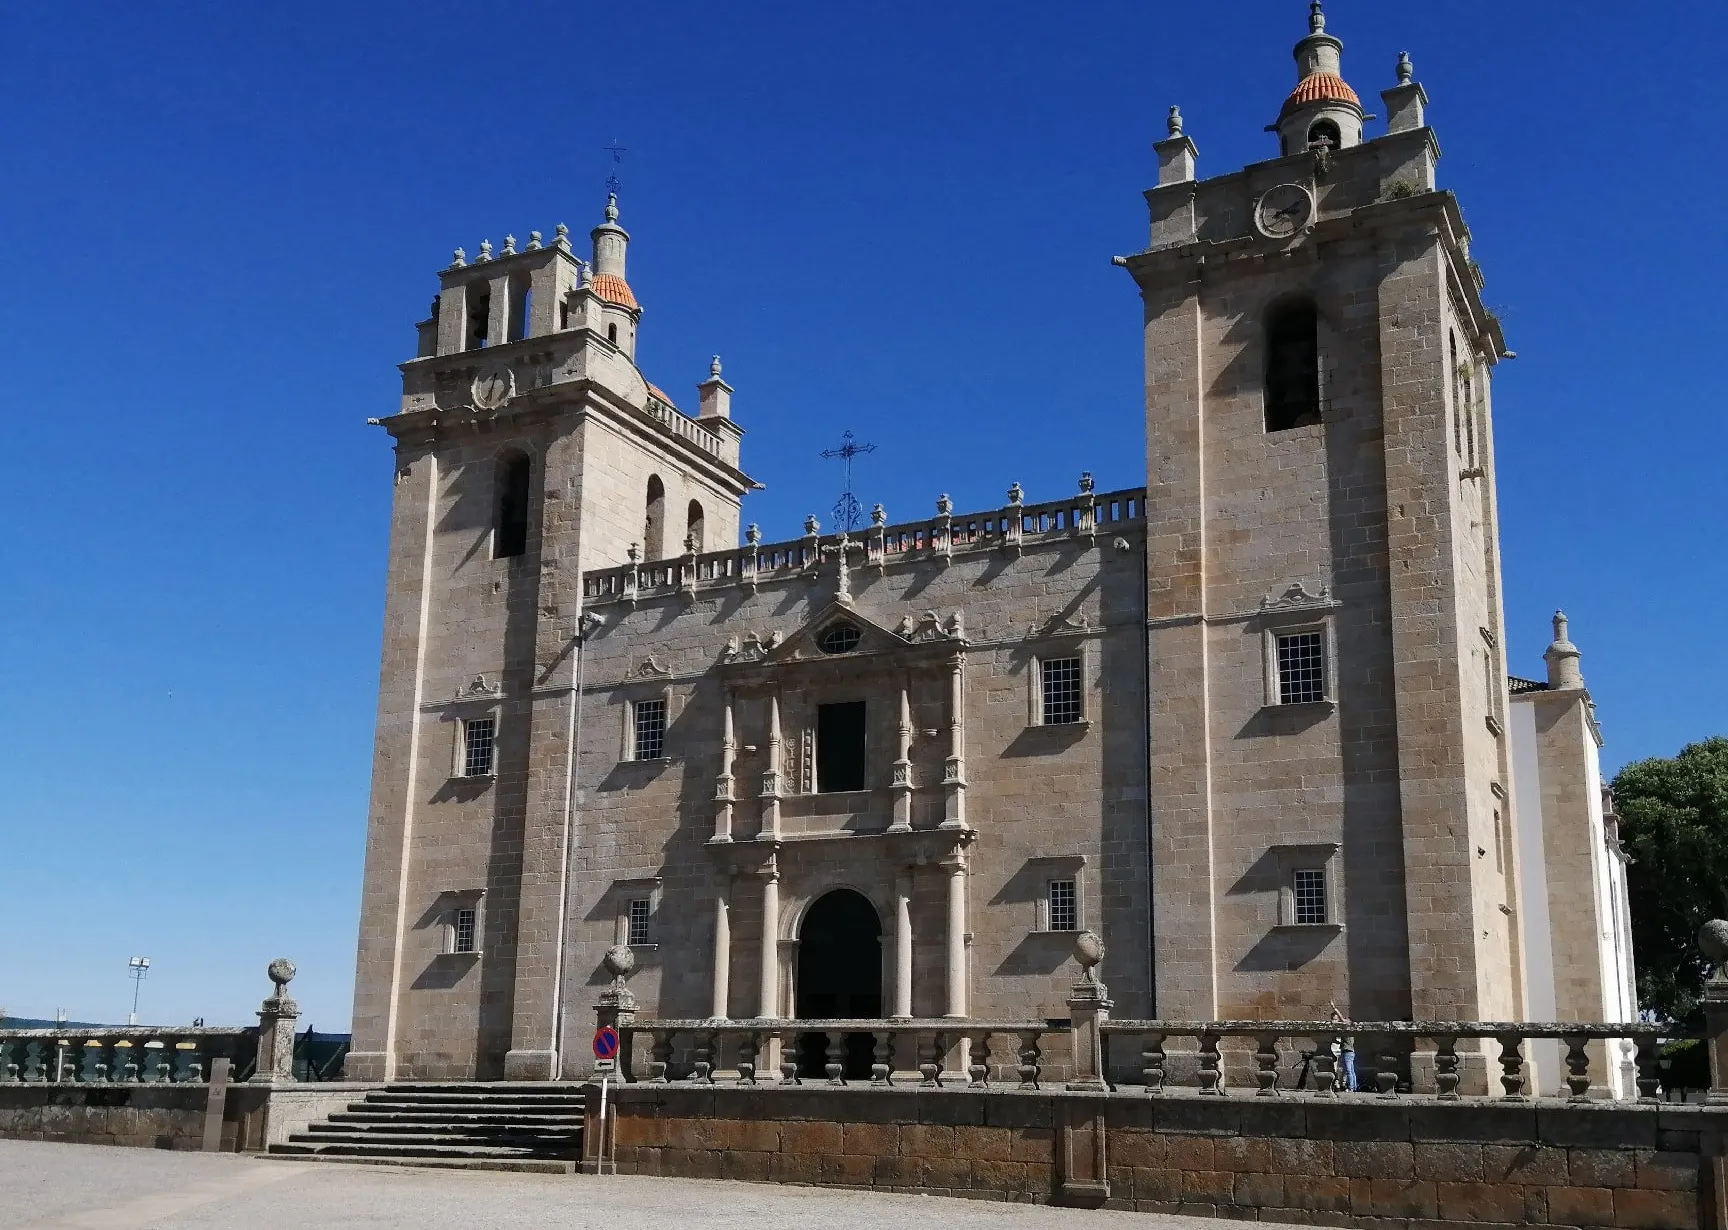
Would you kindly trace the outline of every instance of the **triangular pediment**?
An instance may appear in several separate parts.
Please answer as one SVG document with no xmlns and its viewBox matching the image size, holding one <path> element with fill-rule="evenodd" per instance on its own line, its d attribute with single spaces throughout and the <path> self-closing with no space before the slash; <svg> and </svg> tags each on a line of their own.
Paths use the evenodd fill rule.
<svg viewBox="0 0 1728 1230">
<path fill-rule="evenodd" d="M 907 616 L 891 629 L 851 605 L 833 600 L 796 629 L 786 634 L 776 631 L 752 632 L 730 639 L 721 657 L 722 664 L 784 665 L 810 661 L 833 661 L 899 652 L 921 645 L 941 645 L 952 649 L 964 644 L 963 626 L 958 614 L 944 618 L 933 610 Z"/>
</svg>

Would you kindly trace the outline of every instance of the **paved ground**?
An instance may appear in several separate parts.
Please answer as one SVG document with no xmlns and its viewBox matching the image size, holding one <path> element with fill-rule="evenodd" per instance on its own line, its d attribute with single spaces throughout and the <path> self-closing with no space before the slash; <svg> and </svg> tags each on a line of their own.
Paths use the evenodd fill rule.
<svg viewBox="0 0 1728 1230">
<path fill-rule="evenodd" d="M 612 1177 L 521 1175 L 267 1161 L 246 1157 L 0 1140 L 0 1230 L 28 1227 L 121 1230 L 144 1227 L 281 1230 L 345 1227 L 475 1230 L 493 1227 L 555 1226 L 576 1230 L 821 1230 L 904 1230 L 913 1219 L 941 1222 L 943 1230 L 981 1230 L 998 1227 L 1104 1230 L 1137 1226 L 1150 1230 L 1232 1230 L 1247 1223 L 887 1194 L 828 1192 L 811 1188 L 622 1176 Z"/>
</svg>

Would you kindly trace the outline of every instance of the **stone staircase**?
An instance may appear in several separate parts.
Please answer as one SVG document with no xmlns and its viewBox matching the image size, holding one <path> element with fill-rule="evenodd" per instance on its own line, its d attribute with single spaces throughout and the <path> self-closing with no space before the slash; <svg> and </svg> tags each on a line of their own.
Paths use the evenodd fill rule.
<svg viewBox="0 0 1728 1230">
<path fill-rule="evenodd" d="M 274 1157 L 408 1166 L 574 1173 L 580 1159 L 584 1100 L 581 1090 L 538 1084 L 393 1084 L 367 1093 L 363 1099 L 269 1148 Z"/>
</svg>

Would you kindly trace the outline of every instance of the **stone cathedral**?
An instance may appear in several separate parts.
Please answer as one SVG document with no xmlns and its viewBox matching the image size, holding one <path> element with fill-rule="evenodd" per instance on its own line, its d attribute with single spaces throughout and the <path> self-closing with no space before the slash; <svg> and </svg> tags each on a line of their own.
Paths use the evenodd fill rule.
<svg viewBox="0 0 1728 1230">
<path fill-rule="evenodd" d="M 1454 195 L 1435 186 L 1439 146 L 1407 56 L 1399 61 L 1379 132 L 1341 71 L 1341 46 L 1314 2 L 1270 159 L 1206 180 L 1176 109 L 1160 142 L 1144 249 L 1116 260 L 1143 304 L 1147 457 L 1142 489 L 1003 492 L 1001 505 L 892 523 L 878 505 L 865 528 L 768 539 L 745 519 L 744 431 L 718 358 L 682 409 L 635 362 L 644 309 L 631 290 L 615 197 L 581 257 L 565 229 L 454 255 L 403 375 L 401 409 L 381 422 L 396 443 L 386 611 L 349 1075 L 356 1079 L 552 1079 L 583 1076 L 606 949 L 635 950 L 634 993 L 649 1018 L 1063 1018 L 1077 932 L 1099 932 L 1117 1017 L 1185 1019 L 1633 1020 L 1623 856 L 1596 762 L 1600 735 L 1575 648 L 1558 616 L 1544 681 L 1507 675 L 1489 377 L 1508 353 Z"/>
</svg>

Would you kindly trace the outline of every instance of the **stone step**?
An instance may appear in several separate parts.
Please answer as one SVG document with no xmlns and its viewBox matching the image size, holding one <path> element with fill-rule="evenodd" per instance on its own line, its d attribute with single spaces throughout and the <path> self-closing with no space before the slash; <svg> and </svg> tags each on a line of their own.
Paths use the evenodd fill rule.
<svg viewBox="0 0 1728 1230">
<path fill-rule="evenodd" d="M 286 1143 L 311 1146 L 356 1145 L 399 1152 L 409 1147 L 432 1146 L 468 1149 L 508 1148 L 525 1150 L 534 1155 L 563 1156 L 577 1151 L 580 1142 L 578 1136 L 548 1137 L 473 1137 L 457 1134 L 425 1133 L 395 1133 L 383 1136 L 360 1133 L 329 1133 L 308 1131 L 291 1133 Z"/>
<path fill-rule="evenodd" d="M 293 1139 L 272 1146 L 272 1151 L 303 1156 L 385 1156 L 409 1158 L 457 1158 L 510 1160 L 536 1158 L 536 1150 L 526 1147 L 467 1143 L 455 1144 L 437 1143 L 309 1142 Z"/>
<path fill-rule="evenodd" d="M 542 1131 L 580 1131 L 584 1122 L 581 1116 L 544 1116 L 407 1114 L 399 1115 L 362 1112 L 333 1112 L 324 1122 L 332 1126 L 360 1129 L 399 1126 L 404 1130 L 417 1130 L 425 1128 L 444 1128 L 450 1130 L 494 1131 L 499 1130 Z"/>
<path fill-rule="evenodd" d="M 564 1097 L 536 1099 L 512 1097 L 465 1097 L 443 1094 L 393 1094 L 373 1093 L 366 1096 L 359 1105 L 411 1108 L 422 1107 L 438 1107 L 482 1109 L 559 1110 L 581 1110 L 586 1104 L 585 1099 Z"/>
<path fill-rule="evenodd" d="M 578 1169 L 578 1162 L 574 1160 L 532 1158 L 514 1159 L 450 1157 L 422 1158 L 395 1156 L 350 1156 L 316 1153 L 285 1152 L 281 1145 L 272 1145 L 269 1152 L 258 1156 L 268 1159 L 299 1162 L 314 1161 L 336 1164 L 369 1165 L 445 1169 L 481 1170 L 523 1173 L 574 1174 Z"/>
<path fill-rule="evenodd" d="M 505 1124 L 480 1126 L 436 1123 L 401 1123 L 391 1122 L 367 1123 L 329 1122 L 310 1123 L 305 1130 L 320 1135 L 357 1135 L 375 1138 L 383 1136 L 429 1134 L 486 1140 L 506 1136 L 527 1139 L 569 1139 L 581 1136 L 581 1125 L 522 1126 Z"/>
</svg>

